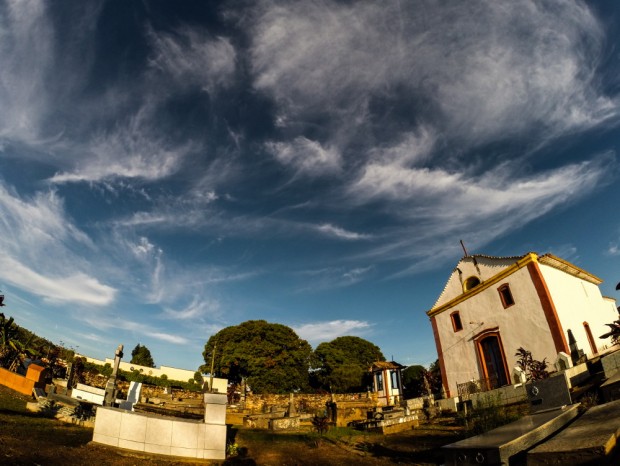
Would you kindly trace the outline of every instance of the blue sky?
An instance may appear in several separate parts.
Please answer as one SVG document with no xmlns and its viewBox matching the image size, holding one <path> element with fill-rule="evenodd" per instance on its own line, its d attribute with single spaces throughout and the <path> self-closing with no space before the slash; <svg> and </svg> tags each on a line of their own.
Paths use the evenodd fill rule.
<svg viewBox="0 0 620 466">
<path fill-rule="evenodd" d="M 617 2 L 545 1 L 230 1 L 57 2 L 1 0 L 0 5 L 0 289 L 7 295 L 5 312 L 30 331 L 94 357 L 111 357 L 120 342 L 130 351 L 138 342 L 149 347 L 157 364 L 193 369 L 201 364 L 204 344 L 217 330 L 255 318 L 288 325 L 314 346 L 342 335 L 358 335 L 378 345 L 386 357 L 407 365 L 432 363 L 437 356 L 426 311 L 431 308 L 462 253 L 461 238 L 470 253 L 504 256 L 551 252 L 603 278 L 602 293 L 616 298 L 615 285 L 620 278 L 620 202 L 618 153 L 620 138 L 620 6 Z"/>
</svg>

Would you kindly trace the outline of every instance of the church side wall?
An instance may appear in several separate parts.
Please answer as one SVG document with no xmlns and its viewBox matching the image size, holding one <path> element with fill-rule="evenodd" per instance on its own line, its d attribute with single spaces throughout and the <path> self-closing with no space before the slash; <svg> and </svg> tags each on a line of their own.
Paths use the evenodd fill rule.
<svg viewBox="0 0 620 466">
<path fill-rule="evenodd" d="M 615 310 L 615 306 L 609 305 L 609 299 L 602 298 L 599 286 L 544 264 L 540 264 L 540 268 L 554 303 L 564 333 L 568 341 L 568 330 L 571 330 L 577 342 L 579 348 L 589 355 L 593 354 L 583 323 L 587 322 L 589 326 L 596 346 L 600 352 L 609 344 L 609 340 L 603 340 L 598 337 L 607 332 L 608 328 L 605 324 L 610 323 L 618 318 L 618 314 Z"/>
</svg>

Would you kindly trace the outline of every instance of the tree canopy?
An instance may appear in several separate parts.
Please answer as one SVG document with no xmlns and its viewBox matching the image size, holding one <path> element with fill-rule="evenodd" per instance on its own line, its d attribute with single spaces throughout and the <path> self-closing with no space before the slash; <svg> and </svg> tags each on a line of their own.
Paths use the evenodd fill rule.
<svg viewBox="0 0 620 466">
<path fill-rule="evenodd" d="M 405 398 L 413 398 L 428 395 L 424 380 L 427 369 L 421 365 L 413 365 L 406 368 L 402 371 L 403 390 Z"/>
<path fill-rule="evenodd" d="M 145 346 L 138 343 L 134 349 L 132 350 L 130 363 L 139 365 L 147 367 L 155 367 L 155 364 L 149 349 Z"/>
<path fill-rule="evenodd" d="M 438 360 L 430 365 L 428 369 L 420 365 L 408 366 L 402 373 L 402 377 L 404 388 L 404 394 L 406 398 L 411 398 L 441 393 L 442 387 L 441 374 Z"/>
<path fill-rule="evenodd" d="M 334 392 L 341 393 L 366 391 L 372 384 L 372 376 L 369 369 L 373 362 L 385 360 L 380 348 L 370 342 L 359 337 L 351 336 L 336 337 L 332 342 L 321 343 L 315 350 L 315 371 L 313 375 L 313 385 Z"/>
<path fill-rule="evenodd" d="M 263 320 L 251 320 L 238 325 L 225 328 L 208 339 L 203 355 L 206 364 L 200 368 L 205 373 L 210 372 L 212 359 L 215 349 L 214 368 L 214 375 L 224 377 L 233 383 L 240 383 L 243 378 L 255 393 L 284 393 L 307 388 L 309 364 L 312 353 L 312 347 L 290 328 L 280 324 L 269 323 Z"/>
</svg>

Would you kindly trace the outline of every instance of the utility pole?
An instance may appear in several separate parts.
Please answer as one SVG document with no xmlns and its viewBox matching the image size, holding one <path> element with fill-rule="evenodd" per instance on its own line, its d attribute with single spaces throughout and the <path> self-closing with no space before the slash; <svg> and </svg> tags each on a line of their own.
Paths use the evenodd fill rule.
<svg viewBox="0 0 620 466">
<path fill-rule="evenodd" d="M 209 389 L 210 393 L 213 393 L 213 384 L 214 374 L 213 376 L 214 368 L 214 363 L 217 345 L 216 342 L 214 345 L 211 362 L 210 375 L 210 380 Z"/>
</svg>

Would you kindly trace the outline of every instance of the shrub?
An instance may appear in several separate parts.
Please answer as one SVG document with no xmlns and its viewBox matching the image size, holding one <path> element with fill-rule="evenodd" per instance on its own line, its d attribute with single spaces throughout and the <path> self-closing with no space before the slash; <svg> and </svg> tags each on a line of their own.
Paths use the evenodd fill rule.
<svg viewBox="0 0 620 466">
<path fill-rule="evenodd" d="M 499 396 L 495 397 L 488 395 L 481 399 L 479 404 L 474 408 L 469 410 L 466 415 L 463 413 L 459 413 L 458 418 L 462 424 L 466 426 L 469 435 L 478 435 L 516 420 L 521 417 L 520 406 L 505 406 L 501 404 Z"/>
<path fill-rule="evenodd" d="M 317 432 L 321 436 L 325 434 L 329 430 L 329 426 L 330 422 L 328 416 L 323 416 L 315 415 L 312 420 L 313 427 Z"/>
<path fill-rule="evenodd" d="M 518 357 L 517 364 L 524 372 L 528 381 L 533 381 L 545 379 L 549 377 L 549 373 L 547 370 L 547 366 L 546 357 L 541 361 L 533 359 L 531 352 L 526 350 L 521 346 L 514 355 Z"/>
</svg>

